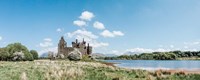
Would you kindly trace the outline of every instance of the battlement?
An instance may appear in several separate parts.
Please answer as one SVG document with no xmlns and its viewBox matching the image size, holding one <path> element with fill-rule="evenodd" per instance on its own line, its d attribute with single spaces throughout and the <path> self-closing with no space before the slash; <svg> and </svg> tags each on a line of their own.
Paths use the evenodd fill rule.
<svg viewBox="0 0 200 80">
<path fill-rule="evenodd" d="M 69 53 L 75 49 L 73 48 L 77 48 L 83 55 L 90 55 L 92 52 L 92 46 L 89 46 L 89 42 L 87 46 L 86 43 L 84 40 L 84 38 L 82 42 L 78 42 L 78 39 L 75 40 L 75 42 L 72 42 L 72 47 L 67 47 L 67 42 L 65 42 L 64 37 L 61 37 L 61 38 L 58 44 L 58 55 L 62 54 L 66 56 L 68 56 Z"/>
</svg>

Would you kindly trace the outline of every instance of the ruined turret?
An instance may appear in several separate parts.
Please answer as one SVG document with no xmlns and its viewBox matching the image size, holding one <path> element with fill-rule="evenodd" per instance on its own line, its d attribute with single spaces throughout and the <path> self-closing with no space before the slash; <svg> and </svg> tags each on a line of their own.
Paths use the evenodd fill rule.
<svg viewBox="0 0 200 80">
<path fill-rule="evenodd" d="M 62 36 L 59 42 L 58 47 L 58 56 L 60 54 L 64 54 L 65 52 L 65 48 L 67 47 L 67 43 L 65 41 L 63 36 Z"/>
<path fill-rule="evenodd" d="M 85 42 L 84 37 L 82 42 L 78 42 L 78 39 L 77 39 L 73 42 L 72 43 L 72 47 L 67 47 L 67 42 L 65 42 L 64 37 L 61 37 L 61 38 L 58 44 L 58 55 L 62 55 L 61 54 L 65 56 L 66 58 L 70 52 L 74 51 L 74 49 L 75 49 L 79 50 L 82 55 L 90 55 L 92 52 L 92 48 L 89 44 L 88 42 L 88 45 L 86 45 L 86 40 Z"/>
</svg>

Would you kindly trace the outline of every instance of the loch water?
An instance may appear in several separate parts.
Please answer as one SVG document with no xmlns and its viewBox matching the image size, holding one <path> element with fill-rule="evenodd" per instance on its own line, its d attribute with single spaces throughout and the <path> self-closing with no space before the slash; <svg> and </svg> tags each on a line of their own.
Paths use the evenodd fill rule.
<svg viewBox="0 0 200 80">
<path fill-rule="evenodd" d="M 173 69 L 177 70 L 175 69 L 191 70 L 200 70 L 200 61 L 196 60 L 104 60 L 107 62 L 116 63 L 115 66 L 116 66 L 124 68 L 137 69 L 152 70 L 166 69 L 167 70 Z"/>
</svg>

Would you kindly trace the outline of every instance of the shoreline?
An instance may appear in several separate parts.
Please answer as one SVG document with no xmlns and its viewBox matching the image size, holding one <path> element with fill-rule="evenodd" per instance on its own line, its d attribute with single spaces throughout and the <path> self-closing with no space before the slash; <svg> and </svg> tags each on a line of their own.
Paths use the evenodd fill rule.
<svg viewBox="0 0 200 80">
<path fill-rule="evenodd" d="M 101 63 L 106 65 L 109 66 L 121 68 L 133 70 L 144 70 L 150 72 L 163 72 L 173 74 L 177 73 L 188 74 L 200 74 L 200 68 L 196 69 L 177 69 L 163 68 L 137 68 L 123 67 L 118 66 L 115 64 L 120 64 L 122 63 L 118 63 L 106 62 L 101 62 Z"/>
</svg>

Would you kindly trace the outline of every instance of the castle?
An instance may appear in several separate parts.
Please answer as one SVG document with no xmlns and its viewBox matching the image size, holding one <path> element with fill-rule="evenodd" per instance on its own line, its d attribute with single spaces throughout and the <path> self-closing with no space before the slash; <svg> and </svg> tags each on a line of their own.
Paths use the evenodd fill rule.
<svg viewBox="0 0 200 80">
<path fill-rule="evenodd" d="M 90 44 L 88 42 L 87 47 L 86 45 L 86 41 L 85 43 L 84 38 L 82 42 L 78 42 L 77 38 L 75 42 L 72 42 L 72 47 L 67 47 L 67 41 L 66 43 L 64 39 L 62 36 L 58 44 L 58 55 L 63 54 L 65 57 L 69 55 L 68 54 L 76 48 L 77 49 L 83 54 L 81 55 L 90 55 L 92 52 L 92 47 L 88 45 Z"/>
</svg>

